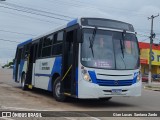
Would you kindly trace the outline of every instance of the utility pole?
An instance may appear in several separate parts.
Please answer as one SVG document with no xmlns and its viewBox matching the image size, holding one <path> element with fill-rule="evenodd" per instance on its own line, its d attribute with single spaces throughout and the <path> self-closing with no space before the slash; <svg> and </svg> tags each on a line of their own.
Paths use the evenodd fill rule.
<svg viewBox="0 0 160 120">
<path fill-rule="evenodd" d="M 154 18 L 158 17 L 159 15 L 159 14 L 155 16 L 153 15 L 150 17 L 148 17 L 148 20 L 152 19 L 151 20 L 151 27 L 150 40 L 150 46 L 149 59 L 149 68 L 148 81 L 149 86 L 151 83 L 151 79 L 152 73 L 151 72 L 152 66 L 152 62 L 151 58 L 152 54 L 152 49 L 153 39 L 155 36 L 155 34 L 153 32 L 153 22 Z"/>
</svg>

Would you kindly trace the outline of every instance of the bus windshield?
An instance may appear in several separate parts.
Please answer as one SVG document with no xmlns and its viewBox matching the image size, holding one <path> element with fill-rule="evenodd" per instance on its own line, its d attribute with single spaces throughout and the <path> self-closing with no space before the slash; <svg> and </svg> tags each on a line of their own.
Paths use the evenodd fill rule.
<svg viewBox="0 0 160 120">
<path fill-rule="evenodd" d="M 87 67 L 99 68 L 106 69 L 114 69 L 121 70 L 119 69 L 128 70 L 138 69 L 139 65 L 139 60 L 138 43 L 135 35 L 131 33 L 127 33 L 111 31 L 96 29 L 83 29 L 83 42 L 81 48 L 81 64 Z"/>
</svg>

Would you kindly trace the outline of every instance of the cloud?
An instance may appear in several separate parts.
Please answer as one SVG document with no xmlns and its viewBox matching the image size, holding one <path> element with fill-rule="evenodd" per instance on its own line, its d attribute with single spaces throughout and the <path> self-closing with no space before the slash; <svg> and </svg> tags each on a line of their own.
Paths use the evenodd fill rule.
<svg viewBox="0 0 160 120">
<path fill-rule="evenodd" d="M 81 16 L 94 17 L 99 17 L 118 20 L 126 22 L 133 24 L 133 25 L 138 33 L 141 33 L 149 35 L 150 31 L 151 21 L 146 18 L 148 17 L 160 13 L 160 1 L 158 0 L 147 0 L 149 1 L 143 0 L 88 0 L 90 1 L 82 0 L 78 2 L 77 3 L 78 0 L 73 1 L 69 0 L 60 0 L 56 1 L 48 0 L 39 0 L 35 1 L 31 0 L 9 0 L 5 2 L 15 3 L 13 4 L 15 4 L 33 8 L 46 11 L 60 14 L 73 17 L 76 18 Z M 66 21 L 62 21 L 50 18 L 34 15 L 20 12 L 6 9 L 2 8 L 0 8 L 1 13 L 0 20 L 0 24 L 1 28 L 0 29 L 8 30 L 17 32 L 28 33 L 39 35 L 47 32 L 54 29 L 55 28 L 60 25 L 62 25 L 66 23 Z M 12 51 L 6 50 L 12 48 L 12 49 L 16 49 L 15 45 L 5 42 L 1 42 L 0 48 L 2 48 L 2 50 L 0 50 L 0 60 L 5 62 L 5 61 L 10 58 L 15 56 L 14 55 L 15 50 Z M 24 41 L 33 36 L 27 36 L 15 34 L 0 32 L 0 36 L 4 39 L 8 39 L 18 41 Z M 160 33 L 160 28 L 159 30 L 160 22 L 160 17 L 154 20 L 154 30 L 156 33 Z M 39 19 L 48 21 L 52 21 L 53 22 L 49 23 L 25 17 L 18 15 L 14 15 L 16 14 L 20 14 L 25 15 Z M 12 15 L 11 14 L 3 13 L 4 12 L 2 11 L 16 13 Z M 140 40 L 145 39 L 145 37 L 143 38 L 139 38 Z M 3 49 L 5 45 L 6 49 Z M 1 51 L 4 50 L 5 52 Z"/>
<path fill-rule="evenodd" d="M 70 13 L 74 13 L 71 15 L 74 15 L 74 17 L 111 17 L 111 15 L 106 13 L 102 11 L 97 8 L 82 7 L 76 8 L 77 7 L 73 7 L 69 9 L 68 12 Z"/>
</svg>

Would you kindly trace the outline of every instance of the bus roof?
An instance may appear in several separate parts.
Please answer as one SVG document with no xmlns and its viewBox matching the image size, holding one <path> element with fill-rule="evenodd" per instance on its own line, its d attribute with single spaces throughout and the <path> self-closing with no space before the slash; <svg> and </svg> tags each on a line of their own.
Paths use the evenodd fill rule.
<svg viewBox="0 0 160 120">
<path fill-rule="evenodd" d="M 114 21 L 126 24 L 133 26 L 131 24 L 124 22 L 111 19 L 100 18 L 96 17 L 80 17 L 78 18 L 77 18 L 71 21 L 64 25 L 62 25 L 51 31 L 41 35 L 32 39 L 26 41 L 18 45 L 19 46 L 25 45 L 26 44 L 32 41 L 33 39 L 33 41 L 45 36 L 51 34 L 55 32 L 66 28 L 74 25 L 77 24 L 81 25 L 81 20 L 82 18 L 86 19 L 84 18 L 93 19 L 107 20 Z"/>
<path fill-rule="evenodd" d="M 24 46 L 25 45 L 33 41 L 31 40 L 33 39 L 30 39 L 26 41 L 19 44 L 18 43 L 18 47 Z"/>
<path fill-rule="evenodd" d="M 73 20 L 64 25 L 62 25 L 58 27 L 53 30 L 46 33 L 35 38 L 33 38 L 33 41 L 38 39 L 49 34 L 51 34 L 55 32 L 63 29 L 74 25 L 76 24 L 80 24 L 80 20 L 81 19 L 77 18 Z"/>
</svg>

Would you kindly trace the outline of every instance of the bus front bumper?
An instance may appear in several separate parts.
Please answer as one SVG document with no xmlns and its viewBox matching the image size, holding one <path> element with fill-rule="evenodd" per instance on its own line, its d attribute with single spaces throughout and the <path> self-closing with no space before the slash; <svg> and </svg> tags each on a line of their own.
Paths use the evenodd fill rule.
<svg viewBox="0 0 160 120">
<path fill-rule="evenodd" d="M 79 82 L 78 93 L 78 98 L 85 99 L 95 99 L 104 98 L 118 96 L 141 96 L 141 92 L 142 82 L 140 81 L 130 86 L 100 86 L 97 84 L 86 82 L 88 81 L 81 80 L 80 84 Z M 121 92 L 114 92 L 112 91 L 117 91 L 116 90 Z"/>
</svg>

